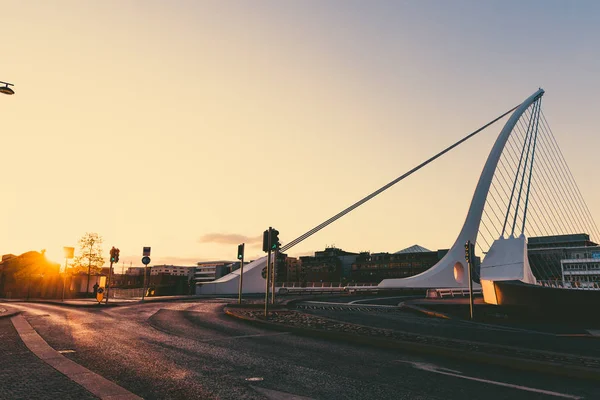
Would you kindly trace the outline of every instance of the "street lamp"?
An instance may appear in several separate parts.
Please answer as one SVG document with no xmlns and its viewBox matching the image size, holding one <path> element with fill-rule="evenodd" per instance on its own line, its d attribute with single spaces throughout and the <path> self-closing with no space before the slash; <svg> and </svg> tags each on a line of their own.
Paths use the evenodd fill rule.
<svg viewBox="0 0 600 400">
<path fill-rule="evenodd" d="M 12 95 L 14 94 L 14 90 L 10 88 L 10 86 L 14 86 L 14 84 L 9 83 L 1 81 L 0 80 L 0 84 L 6 85 L 2 87 L 0 87 L 0 92 L 7 95 Z"/>
</svg>

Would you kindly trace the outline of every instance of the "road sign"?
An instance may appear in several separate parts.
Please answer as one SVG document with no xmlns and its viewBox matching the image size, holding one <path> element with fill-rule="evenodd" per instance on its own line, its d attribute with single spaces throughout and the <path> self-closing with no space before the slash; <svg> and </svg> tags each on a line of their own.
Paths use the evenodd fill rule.
<svg viewBox="0 0 600 400">
<path fill-rule="evenodd" d="M 97 289 L 97 291 L 96 298 L 99 303 L 102 302 L 104 295 L 104 289 L 101 287 Z"/>
<path fill-rule="evenodd" d="M 143 247 L 143 256 L 145 257 L 149 257 L 151 254 L 151 247 Z"/>
<path fill-rule="evenodd" d="M 144 256 L 141 261 L 144 265 L 148 265 L 151 261 L 150 257 L 146 256 Z"/>
<path fill-rule="evenodd" d="M 70 259 L 74 258 L 74 247 L 63 247 L 64 256 L 66 259 Z"/>
</svg>

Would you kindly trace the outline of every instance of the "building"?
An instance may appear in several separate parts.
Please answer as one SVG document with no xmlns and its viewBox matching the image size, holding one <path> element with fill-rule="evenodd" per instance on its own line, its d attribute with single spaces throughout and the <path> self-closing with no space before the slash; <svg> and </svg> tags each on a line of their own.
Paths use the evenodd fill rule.
<svg viewBox="0 0 600 400">
<path fill-rule="evenodd" d="M 285 267 L 285 271 L 284 275 L 279 274 L 279 270 L 276 278 L 278 282 L 300 282 L 300 276 L 302 265 L 300 258 L 290 257 L 286 257 L 284 263 Z"/>
<path fill-rule="evenodd" d="M 382 253 L 375 253 L 363 252 L 359 254 L 356 260 L 352 265 L 352 272 L 350 280 L 354 282 L 371 283 L 379 283 L 382 279 L 397 278 L 404 278 L 419 274 L 434 266 L 449 250 L 442 250 L 432 251 L 418 245 L 414 245 L 392 254 L 384 252 Z"/>
<path fill-rule="evenodd" d="M 594 254 L 600 254 L 600 246 L 591 240 L 588 234 L 583 233 L 581 234 L 560 235 L 533 237 L 528 238 L 528 258 L 531 269 L 537 280 L 542 283 L 549 282 L 577 282 L 580 277 L 587 280 L 589 277 L 582 271 L 588 271 L 588 267 L 596 265 Z M 591 268 L 590 272 L 595 271 Z M 581 260 L 590 260 L 585 262 Z M 578 285 L 572 285 L 573 288 Z"/>
<path fill-rule="evenodd" d="M 147 268 L 153 268 L 151 267 L 128 267 L 125 273 L 126 275 L 135 276 L 143 276 L 144 270 Z"/>
<path fill-rule="evenodd" d="M 561 260 L 562 280 L 562 286 L 569 288 L 594 289 L 600 289 L 600 249 L 597 251 L 592 251 L 589 258 L 567 259 Z"/>
<path fill-rule="evenodd" d="M 240 262 L 224 261 L 209 261 L 207 262 L 198 262 L 195 268 L 194 277 L 196 284 L 200 284 L 213 281 L 236 270 L 240 267 Z"/>
<path fill-rule="evenodd" d="M 60 264 L 52 262 L 46 259 L 44 250 L 40 252 L 34 251 L 30 251 L 17 256 L 10 254 L 3 255 L 0 264 L 0 297 L 13 298 L 59 298 L 62 292 L 63 280 L 60 275 Z"/>
<path fill-rule="evenodd" d="M 349 276 L 354 261 L 359 254 L 345 251 L 335 247 L 327 247 L 322 251 L 317 251 L 314 256 L 300 256 L 300 265 L 299 282 L 341 282 L 343 277 Z"/>
<path fill-rule="evenodd" d="M 153 265 L 150 275 L 156 275 L 163 274 L 175 276 L 186 276 L 190 278 L 194 277 L 195 273 L 196 266 L 185 266 L 163 265 Z"/>
</svg>

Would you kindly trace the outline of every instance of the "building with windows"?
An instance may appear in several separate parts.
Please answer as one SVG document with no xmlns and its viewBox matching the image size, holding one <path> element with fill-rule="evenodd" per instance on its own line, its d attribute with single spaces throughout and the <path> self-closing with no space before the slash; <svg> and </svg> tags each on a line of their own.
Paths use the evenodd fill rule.
<svg viewBox="0 0 600 400">
<path fill-rule="evenodd" d="M 425 271 L 434 265 L 446 254 L 448 250 L 442 250 L 432 251 L 418 245 L 414 245 L 392 254 L 384 252 L 380 253 L 374 253 L 364 252 L 360 253 L 356 260 L 352 265 L 351 281 L 355 282 L 370 283 L 377 283 L 384 279 L 393 278 L 404 278 L 419 274 Z"/>
<path fill-rule="evenodd" d="M 156 275 L 163 274 L 175 276 L 186 276 L 191 279 L 195 274 L 196 266 L 185 266 L 163 265 L 153 265 L 150 275 Z"/>
<path fill-rule="evenodd" d="M 224 276 L 240 268 L 240 261 L 208 261 L 206 262 L 198 262 L 195 268 L 194 277 L 196 284 L 211 282 Z M 249 264 L 245 262 L 244 265 Z"/>
<path fill-rule="evenodd" d="M 345 251 L 335 247 L 327 247 L 322 251 L 317 251 L 314 256 L 301 256 L 299 264 L 300 268 L 299 279 L 300 282 L 341 282 L 342 278 L 350 275 L 352 264 L 360 254 Z"/>
<path fill-rule="evenodd" d="M 600 249 L 597 251 L 591 251 L 591 258 L 587 258 L 569 259 L 561 260 L 562 279 L 563 287 L 570 288 L 593 289 L 600 289 Z"/>
<path fill-rule="evenodd" d="M 577 282 L 583 279 L 593 278 L 594 273 L 589 277 L 582 271 L 588 271 L 588 266 L 595 266 L 600 259 L 600 246 L 590 240 L 589 234 L 572 234 L 568 235 L 561 235 L 534 237 L 528 238 L 528 257 L 531 269 L 537 280 L 543 282 Z M 576 284 L 568 284 L 572 287 L 576 287 Z M 590 272 L 595 271 L 592 268 Z"/>
</svg>

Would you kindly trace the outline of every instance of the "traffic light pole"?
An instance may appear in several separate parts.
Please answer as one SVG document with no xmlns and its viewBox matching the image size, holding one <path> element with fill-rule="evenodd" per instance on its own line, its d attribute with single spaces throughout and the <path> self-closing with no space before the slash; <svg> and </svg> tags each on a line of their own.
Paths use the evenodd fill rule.
<svg viewBox="0 0 600 400">
<path fill-rule="evenodd" d="M 473 291 L 472 270 L 472 266 L 474 255 L 472 249 L 472 245 L 470 241 L 467 241 L 468 252 L 469 256 L 467 262 L 468 271 L 469 291 L 470 316 L 470 319 L 473 320 L 474 314 L 474 304 Z"/>
<path fill-rule="evenodd" d="M 265 306 L 264 313 L 265 319 L 268 319 L 269 292 L 270 265 L 271 253 L 271 233 L 272 227 L 269 227 L 268 234 L 268 249 L 266 263 L 266 274 L 265 278 L 266 282 L 265 293 Z"/>
<path fill-rule="evenodd" d="M 241 262 L 240 266 L 240 270 L 239 289 L 239 293 L 238 304 L 242 304 L 242 300 L 243 282 L 243 278 L 244 258 L 244 245 L 246 244 L 242 244 Z"/>
<path fill-rule="evenodd" d="M 276 274 L 276 270 L 278 259 L 279 246 L 277 246 L 274 250 L 273 264 L 272 269 L 272 278 L 271 287 L 272 291 L 271 296 L 271 304 L 275 306 L 275 290 Z"/>
<path fill-rule="evenodd" d="M 109 295 L 111 278 L 112 274 L 113 266 L 113 262 L 111 258 L 111 260 L 109 270 L 108 281 L 107 279 L 106 296 L 106 300 L 105 304 L 107 304 L 109 300 Z"/>
</svg>

